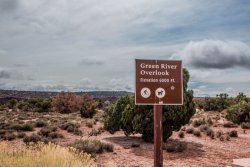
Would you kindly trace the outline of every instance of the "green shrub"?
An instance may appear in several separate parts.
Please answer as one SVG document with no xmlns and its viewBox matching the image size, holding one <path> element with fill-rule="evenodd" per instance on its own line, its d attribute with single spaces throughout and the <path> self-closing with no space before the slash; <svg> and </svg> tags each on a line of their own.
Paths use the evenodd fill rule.
<svg viewBox="0 0 250 167">
<path fill-rule="evenodd" d="M 34 128 L 32 124 L 28 123 L 24 123 L 26 124 L 22 125 L 21 130 L 24 131 L 33 131 Z"/>
<path fill-rule="evenodd" d="M 4 137 L 7 132 L 5 129 L 0 129 L 0 139 Z"/>
<path fill-rule="evenodd" d="M 231 137 L 238 137 L 238 134 L 236 130 L 233 130 L 231 131 L 227 134 Z"/>
<path fill-rule="evenodd" d="M 182 131 L 181 130 L 178 134 L 179 138 L 184 138 L 185 137 L 185 133 Z"/>
<path fill-rule="evenodd" d="M 35 104 L 35 111 L 38 112 L 49 112 L 52 108 L 52 101 L 50 99 L 46 100 L 48 99 L 44 99 L 40 101 L 36 103 Z"/>
<path fill-rule="evenodd" d="M 23 111 L 29 111 L 33 108 L 32 107 L 29 102 L 25 101 L 20 101 L 17 106 L 17 108 Z"/>
<path fill-rule="evenodd" d="M 244 129 L 250 129 L 250 123 L 246 122 L 244 122 L 241 124 L 241 128 Z"/>
<path fill-rule="evenodd" d="M 209 128 L 209 130 L 208 128 L 206 132 L 207 136 L 208 136 L 212 139 L 216 138 L 215 137 L 215 131 L 214 133 L 213 129 Z"/>
<path fill-rule="evenodd" d="M 199 128 L 201 132 L 205 132 L 210 128 L 206 125 L 201 125 Z"/>
<path fill-rule="evenodd" d="M 129 135 L 135 133 L 142 133 L 142 138 L 146 141 L 153 141 L 153 106 L 135 105 L 134 97 L 129 96 L 125 96 L 117 100 L 116 103 L 110 105 L 105 112 L 104 126 L 111 134 L 121 129 L 124 131 L 125 135 Z M 162 121 L 163 129 L 163 141 L 165 141 L 171 136 L 173 131 L 179 131 L 182 126 L 188 123 L 191 118 L 195 112 L 195 106 L 193 100 L 193 91 L 187 89 L 187 84 L 189 79 L 189 75 L 188 71 L 184 68 L 183 73 L 183 80 L 184 102 L 182 106 L 163 106 L 163 123 Z"/>
<path fill-rule="evenodd" d="M 245 96 L 243 92 L 239 92 L 239 94 L 235 97 L 234 102 L 235 100 L 236 104 L 240 103 L 244 101 L 245 102 L 250 102 L 250 100 L 246 95 Z"/>
<path fill-rule="evenodd" d="M 67 130 L 71 127 L 75 128 L 79 128 L 81 126 L 79 124 L 71 122 L 67 122 L 63 124 L 59 127 L 62 128 L 60 129 Z"/>
<path fill-rule="evenodd" d="M 93 157 L 95 154 L 102 153 L 105 151 L 109 152 L 113 152 L 113 145 L 108 143 L 102 143 L 102 142 L 98 140 L 94 140 L 84 139 L 86 140 L 80 139 L 82 140 L 78 140 L 74 142 L 74 143 L 69 146 L 71 146 L 82 152 L 85 152 L 91 154 Z"/>
<path fill-rule="evenodd" d="M 19 108 L 19 109 L 24 111 L 41 112 L 47 112 L 51 111 L 52 107 L 52 103 L 51 99 L 47 99 L 33 98 L 34 99 L 30 99 L 25 101 L 21 101 L 17 104 L 17 108 Z"/>
<path fill-rule="evenodd" d="M 197 129 L 196 128 L 193 132 L 193 135 L 199 137 L 201 137 L 201 132 Z"/>
<path fill-rule="evenodd" d="M 206 124 L 205 118 L 199 118 L 201 119 L 196 119 L 192 121 L 192 125 L 195 127 L 198 127 L 204 124 Z"/>
<path fill-rule="evenodd" d="M 23 125 L 19 124 L 14 124 L 10 126 L 10 129 L 14 130 L 19 131 L 23 129 Z"/>
<path fill-rule="evenodd" d="M 186 127 L 185 126 L 181 128 L 181 131 L 186 131 Z"/>
<path fill-rule="evenodd" d="M 7 133 L 4 137 L 5 140 L 7 140 L 11 141 L 15 139 L 16 139 L 17 136 L 13 133 Z"/>
<path fill-rule="evenodd" d="M 217 131 L 216 133 L 216 137 L 219 138 L 222 136 L 223 136 L 224 133 L 221 131 Z"/>
<path fill-rule="evenodd" d="M 44 128 L 43 128 L 37 133 L 42 136 L 48 137 L 51 132 L 52 132 L 51 129 L 50 129 L 46 127 Z"/>
<path fill-rule="evenodd" d="M 231 122 L 227 122 L 222 125 L 226 128 L 233 128 L 237 127 L 237 125 Z"/>
<path fill-rule="evenodd" d="M 17 137 L 19 138 L 23 138 L 27 135 L 23 132 L 19 132 L 18 134 L 17 132 Z"/>
<path fill-rule="evenodd" d="M 36 143 L 43 140 L 42 139 L 39 135 L 38 135 L 34 133 L 30 136 L 27 136 L 23 138 L 23 142 L 26 143 L 30 143 L 31 142 Z"/>
<path fill-rule="evenodd" d="M 53 138 L 51 139 L 59 138 L 63 138 L 65 137 L 61 134 L 54 132 L 50 132 L 52 133 L 49 133 L 48 137 Z"/>
<path fill-rule="evenodd" d="M 241 101 L 240 103 L 230 107 L 227 109 L 227 113 L 226 118 L 231 121 L 235 123 L 240 124 L 243 122 L 250 122 L 250 102 Z"/>
<path fill-rule="evenodd" d="M 46 122 L 42 120 L 38 120 L 35 122 L 35 126 L 38 127 L 43 127 L 47 126 L 47 122 Z"/>
<path fill-rule="evenodd" d="M 228 142 L 230 140 L 230 136 L 228 135 L 226 135 L 225 138 Z"/>
<path fill-rule="evenodd" d="M 208 98 L 205 102 L 204 106 L 203 107 L 205 111 L 221 111 L 225 109 L 230 106 L 230 101 L 228 97 L 228 94 L 224 93 L 220 93 L 219 95 L 215 95 L 217 96 L 213 98 Z"/>
<path fill-rule="evenodd" d="M 13 108 L 16 107 L 16 106 L 18 102 L 16 99 L 12 99 L 8 101 L 7 105 L 9 108 Z"/>
<path fill-rule="evenodd" d="M 4 108 L 1 104 L 0 107 L 0 111 L 4 111 Z"/>
<path fill-rule="evenodd" d="M 140 143 L 134 142 L 131 144 L 131 147 L 135 148 L 140 147 Z"/>
<path fill-rule="evenodd" d="M 225 137 L 223 135 L 219 137 L 220 141 L 224 141 L 225 139 Z"/>
<path fill-rule="evenodd" d="M 93 118 L 93 117 L 96 112 L 96 103 L 93 98 L 86 94 L 85 93 L 82 97 L 83 103 L 80 109 L 80 111 L 81 117 L 88 118 Z"/>
<path fill-rule="evenodd" d="M 82 135 L 82 131 L 78 128 L 81 126 L 77 123 L 69 122 L 65 122 L 67 123 L 62 124 L 60 128 L 67 131 L 67 132 L 72 133 L 76 135 Z"/>
<path fill-rule="evenodd" d="M 193 133 L 194 129 L 195 128 L 187 128 L 186 131 L 186 133 L 191 134 Z"/>
<path fill-rule="evenodd" d="M 182 151 L 186 150 L 187 146 L 186 144 L 178 142 L 167 142 L 166 147 L 166 151 L 169 152 L 184 152 Z"/>
<path fill-rule="evenodd" d="M 212 118 L 208 118 L 206 121 L 207 124 L 209 125 L 213 125 L 214 122 L 213 122 Z"/>
<path fill-rule="evenodd" d="M 100 130 L 92 129 L 88 134 L 88 136 L 96 136 L 102 133 L 101 132 Z"/>
</svg>

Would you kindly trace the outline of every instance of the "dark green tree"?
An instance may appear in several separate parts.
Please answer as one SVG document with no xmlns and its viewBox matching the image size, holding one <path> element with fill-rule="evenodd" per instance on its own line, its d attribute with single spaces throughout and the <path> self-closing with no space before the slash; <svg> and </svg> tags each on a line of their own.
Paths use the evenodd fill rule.
<svg viewBox="0 0 250 167">
<path fill-rule="evenodd" d="M 126 96 L 120 98 L 116 103 L 111 105 L 106 111 L 106 116 L 104 125 L 106 129 L 112 133 L 121 129 L 123 130 L 126 135 L 133 133 L 141 133 L 144 140 L 147 141 L 153 141 L 153 106 L 144 106 L 134 105 L 134 96 Z M 181 106 L 163 106 L 163 140 L 165 141 L 172 135 L 172 131 L 178 131 L 183 125 L 187 124 L 195 112 L 195 105 L 193 101 L 192 102 L 193 96 L 193 91 L 187 89 L 187 85 L 190 77 L 188 71 L 185 69 L 183 69 L 183 82 L 184 100 L 184 104 Z"/>
</svg>

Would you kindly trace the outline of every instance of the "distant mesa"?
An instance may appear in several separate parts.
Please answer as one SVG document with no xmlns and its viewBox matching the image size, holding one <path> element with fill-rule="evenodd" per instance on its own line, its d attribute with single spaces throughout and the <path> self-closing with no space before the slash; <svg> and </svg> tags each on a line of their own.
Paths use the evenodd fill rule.
<svg viewBox="0 0 250 167">
<path fill-rule="evenodd" d="M 23 99 L 42 98 L 50 98 L 57 95 L 57 94 L 61 92 L 54 92 L 36 91 L 27 91 L 9 90 L 0 90 L 0 103 L 2 103 L 12 99 L 19 99 L 19 100 Z M 89 92 L 74 92 L 78 95 L 81 95 L 85 93 L 89 94 L 91 96 L 95 99 L 105 99 L 114 100 L 122 96 L 129 95 L 133 95 L 133 93 L 124 91 L 91 91 Z"/>
</svg>

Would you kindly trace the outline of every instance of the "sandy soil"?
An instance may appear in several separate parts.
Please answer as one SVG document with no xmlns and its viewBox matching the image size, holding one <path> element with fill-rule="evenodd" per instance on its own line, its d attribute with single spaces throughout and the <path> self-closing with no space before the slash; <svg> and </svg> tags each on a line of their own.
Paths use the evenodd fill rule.
<svg viewBox="0 0 250 167">
<path fill-rule="evenodd" d="M 225 132 L 233 130 L 237 130 L 239 135 L 237 138 L 232 138 L 228 141 L 221 141 L 217 138 L 215 139 L 211 139 L 203 133 L 201 138 L 185 132 L 185 138 L 180 139 L 176 132 L 172 135 L 171 140 L 178 142 L 182 142 L 187 144 L 187 149 L 180 153 L 169 153 L 164 150 L 164 166 L 181 167 L 220 167 L 231 166 L 234 158 L 250 158 L 250 130 L 243 131 L 240 127 L 234 128 L 224 128 L 221 124 L 216 127 L 212 127 L 214 131 L 221 131 Z M 60 129 L 58 129 L 58 132 L 63 134 L 65 138 L 63 139 L 57 139 L 57 143 L 64 146 L 73 142 L 77 139 L 86 138 L 96 139 L 111 143 L 114 145 L 114 152 L 100 154 L 96 156 L 96 162 L 99 167 L 148 167 L 153 166 L 154 159 L 153 158 L 153 144 L 144 142 L 141 138 L 139 134 L 127 137 L 126 137 L 122 131 L 117 132 L 113 135 L 106 131 L 97 136 L 90 136 L 88 135 L 92 128 L 86 127 L 83 120 L 77 115 L 75 115 L 78 120 L 82 122 L 80 128 L 83 132 L 83 136 L 77 136 Z M 74 115 L 66 116 L 68 115 L 59 115 L 54 117 L 65 117 L 74 119 Z M 99 122 L 92 126 L 97 129 L 103 125 Z M 132 143 L 138 143 L 141 145 L 136 148 L 131 147 Z M 15 143 L 21 143 L 22 139 L 18 139 L 12 142 Z M 54 116 L 39 115 L 40 118 L 45 117 L 52 117 Z M 36 129 L 37 132 L 40 129 Z"/>
<path fill-rule="evenodd" d="M 246 131 L 247 134 L 239 134 L 239 138 L 231 138 L 230 141 L 221 141 L 218 139 L 211 139 L 204 135 L 199 138 L 187 133 L 184 139 L 179 139 L 176 133 L 170 138 L 179 142 L 183 142 L 187 144 L 187 148 L 184 152 L 180 153 L 169 153 L 164 150 L 163 159 L 164 157 L 164 166 L 185 167 L 194 167 L 203 166 L 209 167 L 222 166 L 220 167 L 230 166 L 235 158 L 250 158 L 250 130 Z M 107 153 L 99 155 L 98 156 L 96 161 L 100 167 L 109 166 L 129 167 L 129 166 L 133 167 L 138 166 L 138 167 L 153 166 L 153 144 L 143 142 L 139 136 L 125 137 L 121 131 L 111 136 L 105 133 L 97 138 L 113 143 L 115 145 L 115 149 L 114 153 Z M 140 147 L 136 148 L 132 148 L 131 145 L 134 141 L 140 143 Z M 241 132 L 242 130 L 238 128 L 238 132 Z M 222 128 L 214 128 L 214 130 L 220 129 Z"/>
</svg>

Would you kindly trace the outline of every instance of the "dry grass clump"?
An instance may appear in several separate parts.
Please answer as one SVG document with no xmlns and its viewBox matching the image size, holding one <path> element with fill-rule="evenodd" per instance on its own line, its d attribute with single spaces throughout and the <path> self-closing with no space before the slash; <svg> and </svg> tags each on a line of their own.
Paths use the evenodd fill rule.
<svg viewBox="0 0 250 167">
<path fill-rule="evenodd" d="M 9 144 L 5 142 L 1 142 L 0 145 L 0 167 L 36 167 L 34 166 L 45 167 L 86 167 L 95 166 L 94 162 L 89 155 L 85 153 L 81 153 L 77 152 L 74 148 L 64 148 L 52 143 L 46 144 L 40 143 L 36 145 L 28 147 L 21 146 L 18 148 L 12 148 Z"/>
</svg>

